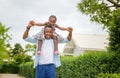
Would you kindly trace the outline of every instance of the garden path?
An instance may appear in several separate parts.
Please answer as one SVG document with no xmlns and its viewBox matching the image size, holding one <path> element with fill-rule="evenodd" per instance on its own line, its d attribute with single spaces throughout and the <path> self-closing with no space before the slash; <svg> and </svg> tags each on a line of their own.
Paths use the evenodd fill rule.
<svg viewBox="0 0 120 78">
<path fill-rule="evenodd" d="M 0 78 L 26 78 L 21 76 L 20 76 L 16 74 L 0 74 Z"/>
</svg>

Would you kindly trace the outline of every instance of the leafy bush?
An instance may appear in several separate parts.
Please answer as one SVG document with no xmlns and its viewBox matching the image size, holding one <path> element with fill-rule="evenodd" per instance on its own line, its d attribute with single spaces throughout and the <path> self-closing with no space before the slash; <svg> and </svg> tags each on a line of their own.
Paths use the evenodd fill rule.
<svg viewBox="0 0 120 78">
<path fill-rule="evenodd" d="M 59 68 L 57 68 L 57 78 L 96 78 L 99 73 L 104 72 L 108 72 L 107 69 L 108 66 L 107 65 L 108 60 L 112 57 L 113 54 L 110 54 L 106 52 L 102 53 L 104 52 L 100 53 L 100 52 L 95 53 L 97 52 L 93 53 L 88 53 L 82 56 L 77 57 L 73 57 L 69 58 L 71 57 L 68 58 L 68 56 L 65 60 L 63 57 L 62 62 L 62 66 Z"/>
<path fill-rule="evenodd" d="M 0 73 L 18 73 L 19 71 L 19 67 L 15 62 L 11 62 L 9 63 L 5 63 L 1 64 L 0 71 Z"/>
<path fill-rule="evenodd" d="M 27 78 L 35 78 L 35 70 L 33 68 L 33 62 L 28 62 L 26 63 L 20 64 L 20 69 L 19 74 L 20 74 L 26 77 Z"/>
<path fill-rule="evenodd" d="M 108 61 L 107 64 L 107 69 L 109 72 L 110 73 L 120 73 L 120 54 L 115 53 Z"/>
<path fill-rule="evenodd" d="M 14 57 L 14 61 L 18 63 L 19 64 L 26 62 L 32 61 L 31 56 L 30 56 L 26 54 L 15 54 Z"/>
<path fill-rule="evenodd" d="M 107 74 L 101 73 L 96 77 L 99 78 L 120 78 L 120 74 L 113 74 L 111 73 L 112 74 L 107 73 L 109 74 L 105 73 Z"/>
</svg>

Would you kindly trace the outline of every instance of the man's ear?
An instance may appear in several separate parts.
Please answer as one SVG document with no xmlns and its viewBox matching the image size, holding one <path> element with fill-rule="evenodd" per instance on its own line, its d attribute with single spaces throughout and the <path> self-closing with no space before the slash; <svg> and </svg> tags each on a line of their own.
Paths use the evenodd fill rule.
<svg viewBox="0 0 120 78">
<path fill-rule="evenodd" d="M 44 35 L 45 33 L 45 27 L 44 29 Z"/>
</svg>

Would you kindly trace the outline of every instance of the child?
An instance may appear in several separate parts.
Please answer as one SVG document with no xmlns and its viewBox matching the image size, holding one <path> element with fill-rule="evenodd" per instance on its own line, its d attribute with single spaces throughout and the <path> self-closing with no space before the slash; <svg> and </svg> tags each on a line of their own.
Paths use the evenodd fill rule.
<svg viewBox="0 0 120 78">
<path fill-rule="evenodd" d="M 61 27 L 56 24 L 57 19 L 56 16 L 52 15 L 49 17 L 49 18 L 48 22 L 42 23 L 36 23 L 33 21 L 31 21 L 31 23 L 32 25 L 41 26 L 51 25 L 53 29 L 54 33 L 53 31 L 53 36 L 52 37 L 54 41 L 55 49 L 55 54 L 59 55 L 57 54 L 59 54 L 58 47 L 58 36 L 60 39 L 60 35 L 59 35 L 55 32 L 55 28 L 57 28 L 61 30 L 67 30 L 68 32 L 68 28 Z M 44 39 L 44 29 L 42 29 L 39 35 L 40 36 L 36 35 L 37 36 L 39 40 L 38 45 L 38 53 L 40 56 L 41 51 L 40 53 L 42 44 L 42 39 Z"/>
</svg>

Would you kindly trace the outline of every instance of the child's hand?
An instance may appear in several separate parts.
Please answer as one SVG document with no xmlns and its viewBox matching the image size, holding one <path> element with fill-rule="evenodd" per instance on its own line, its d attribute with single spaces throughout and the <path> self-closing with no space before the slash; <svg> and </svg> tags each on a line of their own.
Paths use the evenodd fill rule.
<svg viewBox="0 0 120 78">
<path fill-rule="evenodd" d="M 37 54 L 40 55 L 41 53 L 41 51 L 38 51 Z"/>
<path fill-rule="evenodd" d="M 68 27 L 67 30 L 68 32 L 72 32 L 73 30 L 73 28 L 72 27 Z"/>
<path fill-rule="evenodd" d="M 32 26 L 31 21 L 29 21 L 28 26 L 28 27 L 32 27 L 33 25 Z"/>
<path fill-rule="evenodd" d="M 28 22 L 33 26 L 35 25 L 35 21 L 31 20 L 31 21 Z"/>
<path fill-rule="evenodd" d="M 55 51 L 55 54 L 58 55 L 59 55 L 59 51 Z"/>
</svg>

